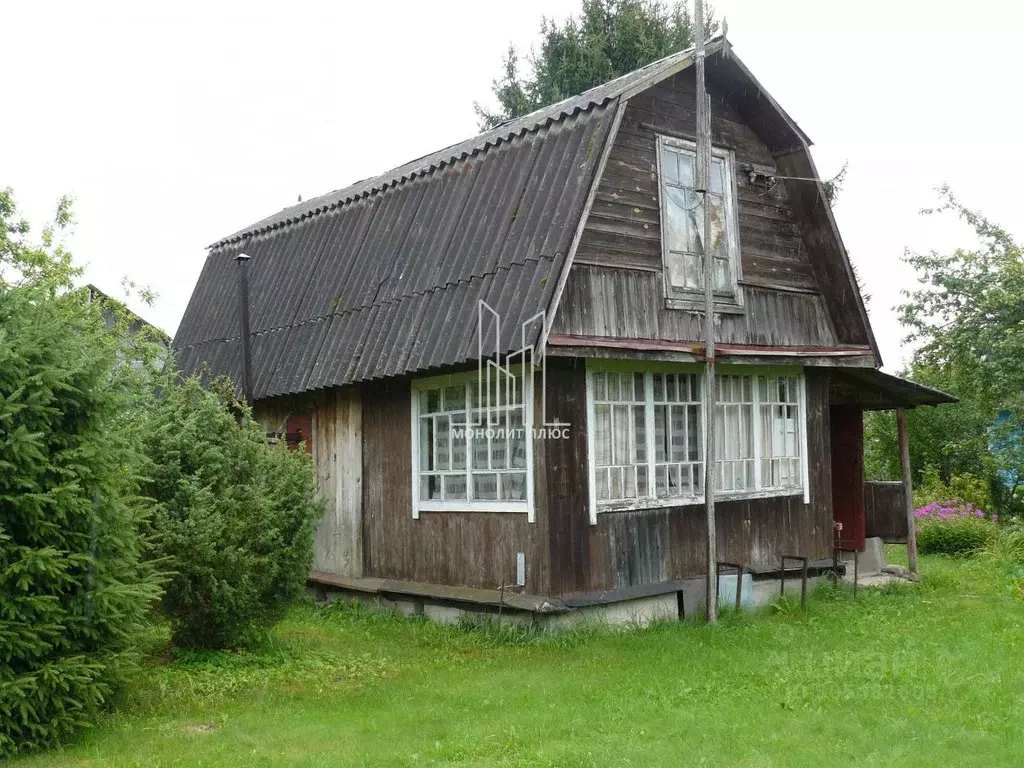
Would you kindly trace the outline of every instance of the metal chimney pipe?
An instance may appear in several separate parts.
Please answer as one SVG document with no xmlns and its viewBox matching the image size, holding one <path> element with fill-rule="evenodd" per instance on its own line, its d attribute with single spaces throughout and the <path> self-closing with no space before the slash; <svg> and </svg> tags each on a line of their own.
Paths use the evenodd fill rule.
<svg viewBox="0 0 1024 768">
<path fill-rule="evenodd" d="M 243 397 L 248 404 L 252 405 L 252 383 L 251 350 L 250 345 L 251 339 L 250 326 L 249 303 L 248 266 L 250 258 L 246 253 L 239 253 L 235 258 L 238 268 L 239 311 L 240 315 L 242 358 L 243 367 L 242 376 Z"/>
</svg>

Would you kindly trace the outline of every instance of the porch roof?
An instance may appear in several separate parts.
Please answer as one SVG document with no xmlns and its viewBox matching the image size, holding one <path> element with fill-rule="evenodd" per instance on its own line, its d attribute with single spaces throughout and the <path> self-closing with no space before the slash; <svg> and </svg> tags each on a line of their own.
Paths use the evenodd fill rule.
<svg viewBox="0 0 1024 768">
<path fill-rule="evenodd" d="M 831 386 L 831 403 L 842 405 L 856 405 L 868 410 L 888 410 L 900 408 L 912 408 L 923 405 L 935 406 L 941 404 L 958 402 L 958 398 L 936 389 L 871 368 L 846 368 L 833 370 Z"/>
</svg>

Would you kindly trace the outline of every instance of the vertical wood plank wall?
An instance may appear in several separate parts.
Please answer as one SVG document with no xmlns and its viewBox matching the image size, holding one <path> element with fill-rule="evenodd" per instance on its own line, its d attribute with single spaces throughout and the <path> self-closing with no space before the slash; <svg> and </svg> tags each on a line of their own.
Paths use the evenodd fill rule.
<svg viewBox="0 0 1024 768">
<path fill-rule="evenodd" d="M 314 570 L 349 576 L 363 576 L 362 498 L 362 419 L 360 393 L 354 388 L 328 390 L 318 396 L 313 414 L 313 456 L 316 464 L 318 484 L 328 500 L 326 513 L 317 530 Z"/>
<path fill-rule="evenodd" d="M 354 388 L 332 390 L 307 396 L 278 398 L 257 403 L 254 409 L 254 417 L 268 433 L 285 431 L 289 422 L 309 419 L 312 425 L 311 452 L 315 463 L 318 485 L 326 500 L 326 512 L 317 529 L 313 569 L 345 576 L 363 576 L 362 509 L 362 450 L 361 403 L 359 391 Z"/>
<path fill-rule="evenodd" d="M 695 120 L 695 88 L 692 69 L 687 69 L 630 100 L 599 186 L 554 323 L 555 333 L 685 341 L 701 339 L 702 323 L 698 314 L 664 308 L 656 132 L 691 137 Z M 746 313 L 722 316 L 717 328 L 719 342 L 770 345 L 836 345 L 836 336 L 817 281 L 788 185 L 796 182 L 778 181 L 770 191 L 753 185 L 739 167 L 744 162 L 773 167 L 776 162 L 768 148 L 732 106 L 720 94 L 713 100 L 712 141 L 734 151 L 736 160 L 738 223 Z"/>
</svg>

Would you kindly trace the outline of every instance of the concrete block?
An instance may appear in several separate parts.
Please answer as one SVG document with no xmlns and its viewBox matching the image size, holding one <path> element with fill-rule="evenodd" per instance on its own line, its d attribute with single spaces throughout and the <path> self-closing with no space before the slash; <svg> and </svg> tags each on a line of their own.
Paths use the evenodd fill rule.
<svg viewBox="0 0 1024 768">
<path fill-rule="evenodd" d="M 718 604 L 720 608 L 735 608 L 737 589 L 737 574 L 722 574 L 718 580 Z M 751 573 L 744 573 L 742 577 L 741 610 L 752 610 L 756 607 L 753 580 Z"/>
<path fill-rule="evenodd" d="M 866 538 L 865 545 L 865 551 L 859 553 L 858 562 L 858 572 L 860 576 L 870 576 L 879 574 L 886 564 L 884 541 L 878 537 Z M 852 581 L 854 554 L 843 552 L 842 559 L 847 565 L 846 580 Z"/>
</svg>

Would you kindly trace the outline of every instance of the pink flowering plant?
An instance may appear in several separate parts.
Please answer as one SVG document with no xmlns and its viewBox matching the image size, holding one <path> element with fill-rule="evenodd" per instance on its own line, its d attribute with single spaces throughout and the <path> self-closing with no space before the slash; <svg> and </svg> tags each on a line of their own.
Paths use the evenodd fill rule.
<svg viewBox="0 0 1024 768">
<path fill-rule="evenodd" d="M 955 556 L 969 556 L 982 550 L 996 536 L 998 515 L 988 515 L 981 509 L 959 499 L 951 499 L 943 502 L 932 502 L 915 510 L 916 533 L 919 551 L 926 554 L 943 554 Z"/>
</svg>

